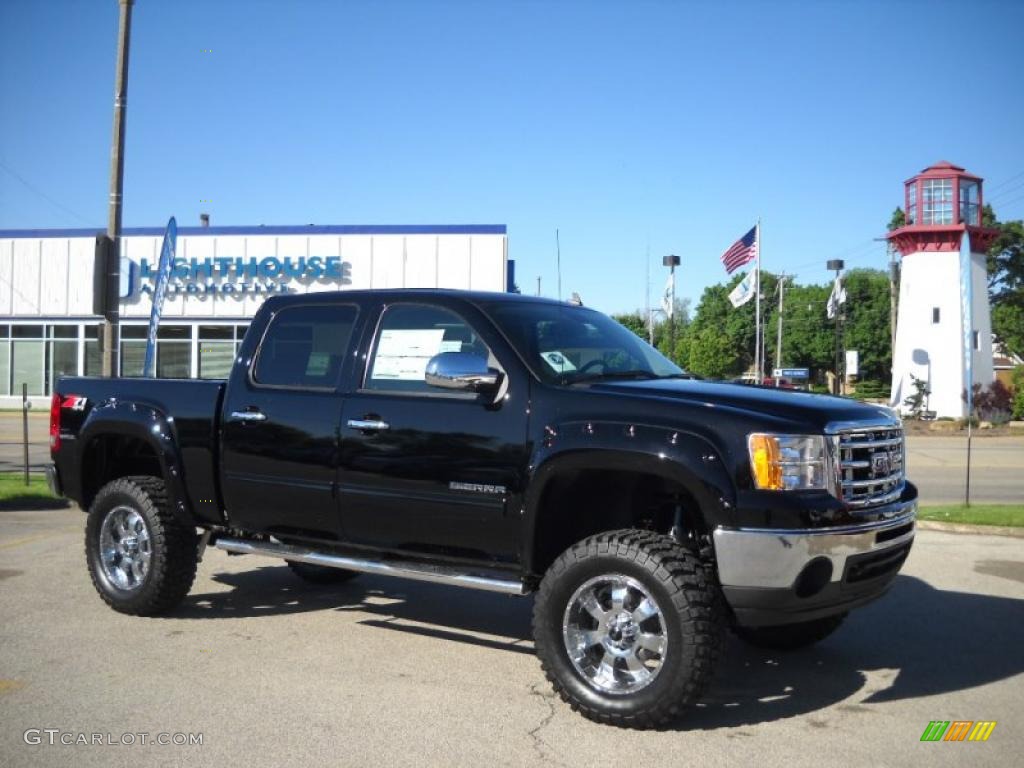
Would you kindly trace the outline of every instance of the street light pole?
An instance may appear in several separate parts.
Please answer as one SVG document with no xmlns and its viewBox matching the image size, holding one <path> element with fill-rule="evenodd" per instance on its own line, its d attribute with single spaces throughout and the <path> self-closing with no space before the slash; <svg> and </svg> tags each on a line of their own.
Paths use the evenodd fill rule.
<svg viewBox="0 0 1024 768">
<path fill-rule="evenodd" d="M 777 340 L 775 360 L 775 369 L 782 369 L 782 350 L 784 291 L 787 275 L 783 272 L 779 278 L 778 284 L 779 296 L 779 303 L 777 329 Z M 775 375 L 775 386 L 778 387 L 780 383 L 780 375 Z"/>
<path fill-rule="evenodd" d="M 118 371 L 118 347 L 120 260 L 120 242 L 122 215 L 125 127 L 127 103 L 127 91 L 131 14 L 134 0 L 119 0 L 119 23 L 111 152 L 110 183 L 106 250 L 102 265 L 104 269 L 104 319 L 102 339 L 102 371 L 104 376 L 115 376 Z"/>
</svg>

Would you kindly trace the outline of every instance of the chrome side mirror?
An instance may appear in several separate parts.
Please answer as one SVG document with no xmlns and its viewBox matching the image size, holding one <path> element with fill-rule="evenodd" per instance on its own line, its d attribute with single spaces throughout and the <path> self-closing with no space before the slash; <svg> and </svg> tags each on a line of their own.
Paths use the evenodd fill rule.
<svg viewBox="0 0 1024 768">
<path fill-rule="evenodd" d="M 425 381 L 428 385 L 445 389 L 481 392 L 493 390 L 499 385 L 501 373 L 487 367 L 487 359 L 479 355 L 467 352 L 445 352 L 436 355 L 428 361 L 425 371 Z"/>
</svg>

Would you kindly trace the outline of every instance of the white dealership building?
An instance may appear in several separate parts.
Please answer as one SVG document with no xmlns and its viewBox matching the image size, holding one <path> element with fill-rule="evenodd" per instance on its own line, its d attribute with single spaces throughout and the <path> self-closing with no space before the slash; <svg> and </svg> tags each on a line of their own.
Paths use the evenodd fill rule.
<svg viewBox="0 0 1024 768">
<path fill-rule="evenodd" d="M 238 226 L 178 228 L 176 255 L 157 337 L 156 374 L 162 377 L 220 378 L 226 375 L 238 345 L 258 307 L 270 295 L 337 290 L 418 287 L 505 291 L 514 289 L 513 263 L 509 260 L 505 225 L 440 225 L 394 226 L 311 225 L 307 226 Z M 100 373 L 99 328 L 103 321 L 97 296 L 98 231 L 91 229 L 64 230 L 0 230 L 0 407 L 20 404 L 23 383 L 32 398 L 47 398 L 58 375 L 95 375 Z M 125 228 L 122 238 L 120 302 L 121 374 L 138 375 L 142 370 L 154 283 L 164 230 L 155 228 Z"/>
</svg>

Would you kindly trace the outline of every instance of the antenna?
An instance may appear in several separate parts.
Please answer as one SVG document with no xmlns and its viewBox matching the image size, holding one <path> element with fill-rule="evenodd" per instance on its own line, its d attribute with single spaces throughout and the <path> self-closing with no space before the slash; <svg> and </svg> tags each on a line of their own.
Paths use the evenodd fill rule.
<svg viewBox="0 0 1024 768">
<path fill-rule="evenodd" d="M 557 279 L 558 299 L 560 302 L 562 298 L 561 283 L 560 251 L 560 244 L 559 229 L 556 227 L 556 257 Z"/>
</svg>

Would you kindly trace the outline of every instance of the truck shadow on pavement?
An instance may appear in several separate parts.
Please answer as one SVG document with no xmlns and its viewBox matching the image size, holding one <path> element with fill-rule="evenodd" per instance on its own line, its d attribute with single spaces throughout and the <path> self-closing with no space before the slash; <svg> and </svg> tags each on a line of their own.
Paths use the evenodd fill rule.
<svg viewBox="0 0 1024 768">
<path fill-rule="evenodd" d="M 705 697 L 672 729 L 697 730 L 744 726 L 815 713 L 837 704 L 840 713 L 882 713 L 874 704 L 966 690 L 1024 673 L 1024 599 L 939 590 L 918 578 L 900 575 L 885 598 L 853 613 L 835 634 L 813 648 L 792 652 L 765 651 L 751 647 L 729 634 L 715 679 Z M 216 574 L 214 581 L 233 587 L 230 591 L 190 596 L 173 617 L 225 619 L 324 610 L 370 614 L 360 624 L 519 653 L 533 653 L 530 623 L 533 600 L 430 584 L 366 576 L 338 586 L 316 587 L 302 583 L 282 565 L 245 572 Z M 828 714 L 808 720 L 812 727 L 829 727 Z"/>
</svg>

